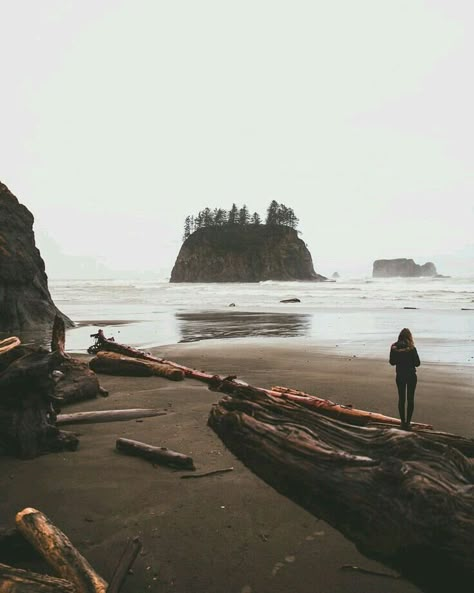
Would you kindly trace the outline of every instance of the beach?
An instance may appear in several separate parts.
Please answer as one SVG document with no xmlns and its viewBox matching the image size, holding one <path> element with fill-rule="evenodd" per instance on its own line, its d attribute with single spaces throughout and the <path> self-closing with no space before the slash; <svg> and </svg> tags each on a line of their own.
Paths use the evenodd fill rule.
<svg viewBox="0 0 474 593">
<path fill-rule="evenodd" d="M 66 407 L 65 412 L 136 407 L 166 409 L 167 415 L 142 420 L 66 427 L 80 434 L 80 446 L 76 452 L 51 454 L 29 461 L 1 458 L 0 463 L 3 495 L 0 500 L 0 525 L 12 527 L 15 513 L 28 505 L 42 510 L 59 526 L 106 580 L 111 576 L 127 538 L 139 535 L 144 547 L 122 589 L 124 593 L 157 592 L 314 593 L 413 593 L 419 589 L 405 580 L 376 576 L 342 568 L 347 565 L 393 574 L 389 569 L 363 556 L 342 535 L 271 488 L 238 461 L 207 425 L 208 412 L 220 396 L 195 380 L 174 382 L 161 378 L 116 377 L 100 375 L 101 385 L 109 391 L 109 397 Z M 394 416 L 398 415 L 394 371 L 385 359 L 341 355 L 306 344 L 267 339 L 263 340 L 217 340 L 165 346 L 153 350 L 155 354 L 187 366 L 220 374 L 233 374 L 255 386 L 285 385 L 340 402 Z M 427 363 L 420 366 L 414 420 L 433 424 L 436 429 L 473 437 L 473 367 Z M 180 479 L 185 472 L 159 466 L 115 452 L 115 440 L 122 436 L 161 446 L 192 456 L 198 473 L 234 467 L 232 472 L 195 479 Z M 41 570 L 41 565 L 34 563 L 27 566 Z"/>
</svg>

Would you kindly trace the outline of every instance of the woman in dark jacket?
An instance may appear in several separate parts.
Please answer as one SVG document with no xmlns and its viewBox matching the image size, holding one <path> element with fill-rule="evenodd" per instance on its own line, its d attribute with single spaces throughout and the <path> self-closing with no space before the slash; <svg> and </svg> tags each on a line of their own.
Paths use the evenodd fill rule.
<svg viewBox="0 0 474 593">
<path fill-rule="evenodd" d="M 417 382 L 416 367 L 420 366 L 420 361 L 411 332 L 408 328 L 403 328 L 398 337 L 398 341 L 391 345 L 389 361 L 392 366 L 396 366 L 396 382 L 398 390 L 399 401 L 398 405 L 402 429 L 411 430 L 410 424 L 414 409 L 414 399 Z M 406 414 L 405 411 L 405 402 L 407 401 Z"/>
</svg>

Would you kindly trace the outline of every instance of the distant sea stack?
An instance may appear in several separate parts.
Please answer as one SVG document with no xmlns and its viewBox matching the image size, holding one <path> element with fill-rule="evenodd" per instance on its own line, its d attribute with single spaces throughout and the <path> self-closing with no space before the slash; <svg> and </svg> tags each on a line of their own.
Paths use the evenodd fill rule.
<svg viewBox="0 0 474 593">
<path fill-rule="evenodd" d="M 311 255 L 304 242 L 299 238 L 296 230 L 287 226 L 279 225 L 257 224 L 240 225 L 236 224 L 225 224 L 221 226 L 212 226 L 198 229 L 189 236 L 182 245 L 171 274 L 170 282 L 255 282 L 271 280 L 289 281 L 298 280 L 306 280 L 323 281 L 328 279 L 314 271 Z"/>
<path fill-rule="evenodd" d="M 431 277 L 438 276 L 436 268 L 432 262 L 428 262 L 422 265 L 416 264 L 413 259 L 409 259 L 399 258 L 401 259 L 380 260 L 376 260 L 373 265 L 373 277 Z"/>
<path fill-rule="evenodd" d="M 61 315 L 68 326 L 73 326 L 72 322 L 55 307 L 48 288 L 44 262 L 35 244 L 33 226 L 34 218 L 28 209 L 20 203 L 4 184 L 0 182 L 0 332 L 11 332 L 51 325 L 56 314 Z"/>
</svg>

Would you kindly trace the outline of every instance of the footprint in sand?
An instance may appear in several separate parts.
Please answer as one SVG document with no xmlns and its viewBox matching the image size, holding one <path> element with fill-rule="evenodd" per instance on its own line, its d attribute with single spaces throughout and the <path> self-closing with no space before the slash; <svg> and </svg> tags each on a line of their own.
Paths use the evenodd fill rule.
<svg viewBox="0 0 474 593">
<path fill-rule="evenodd" d="M 274 566 L 272 572 L 272 576 L 276 576 L 276 575 L 281 568 L 285 566 L 284 563 L 281 562 L 277 562 Z"/>
</svg>

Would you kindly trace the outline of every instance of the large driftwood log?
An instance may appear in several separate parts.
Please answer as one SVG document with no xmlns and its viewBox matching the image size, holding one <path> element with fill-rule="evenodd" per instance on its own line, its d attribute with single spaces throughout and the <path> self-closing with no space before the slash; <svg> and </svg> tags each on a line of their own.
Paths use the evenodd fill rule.
<svg viewBox="0 0 474 593">
<path fill-rule="evenodd" d="M 265 481 L 315 515 L 324 519 L 356 544 L 363 553 L 394 568 L 426 592 L 439 593 L 451 590 L 461 593 L 472 592 L 474 578 L 474 463 L 455 448 L 437 440 L 431 431 L 406 432 L 394 428 L 358 427 L 328 418 L 295 402 L 269 396 L 258 389 L 229 382 L 224 382 L 214 388 L 232 395 L 223 397 L 211 411 L 209 424 L 232 452 Z M 464 450 L 474 455 L 474 439 L 459 439 Z M 458 438 L 451 435 L 452 445 Z"/>
<path fill-rule="evenodd" d="M 110 410 L 98 411 L 80 412 L 68 414 L 58 414 L 56 421 L 57 425 L 101 423 L 121 421 L 166 415 L 167 411 L 162 411 L 155 409 L 146 409 L 138 408 L 136 409 Z"/>
<path fill-rule="evenodd" d="M 102 330 L 99 330 L 98 334 L 94 334 L 96 341 L 94 345 L 90 347 L 88 351 L 92 353 L 111 352 L 123 355 L 131 358 L 158 363 L 166 365 L 182 371 L 185 376 L 197 379 L 207 383 L 211 382 L 217 376 L 205 372 L 196 370 L 165 359 L 153 356 L 150 354 L 129 346 L 116 342 L 105 337 Z"/>
<path fill-rule="evenodd" d="M 130 455 L 137 456 L 157 464 L 170 466 L 175 468 L 193 470 L 195 469 L 193 459 L 188 456 L 171 450 L 165 447 L 158 447 L 130 439 L 120 438 L 116 442 L 116 450 Z"/>
<path fill-rule="evenodd" d="M 32 508 L 27 508 L 16 514 L 16 524 L 18 529 L 23 535 L 35 548 L 52 568 L 63 578 L 72 583 L 75 588 L 76 593 L 107 593 L 107 584 L 93 569 L 85 558 L 74 547 L 65 534 L 61 531 L 41 512 Z"/>
<path fill-rule="evenodd" d="M 15 568 L 0 563 L 0 593 L 77 593 L 77 591 L 69 581 L 20 569 Z"/>
<path fill-rule="evenodd" d="M 402 425 L 400 419 L 391 417 L 378 413 L 357 409 L 350 406 L 335 403 L 330 400 L 321 398 L 307 393 L 286 387 L 275 386 L 270 390 L 263 390 L 268 394 L 275 397 L 281 397 L 298 403 L 309 408 L 317 409 L 320 413 L 342 421 L 361 426 L 365 426 L 371 423 L 383 423 L 398 426 Z M 412 422 L 412 428 L 432 429 L 431 425 Z"/>
<path fill-rule="evenodd" d="M 169 365 L 166 365 L 158 362 L 145 359 L 140 359 L 127 356 L 114 352 L 103 352 L 99 351 L 97 354 L 89 363 L 90 368 L 99 373 L 103 373 L 115 375 L 148 376 L 153 375 L 163 377 L 172 380 L 182 380 L 185 374 L 180 370 Z"/>
</svg>

